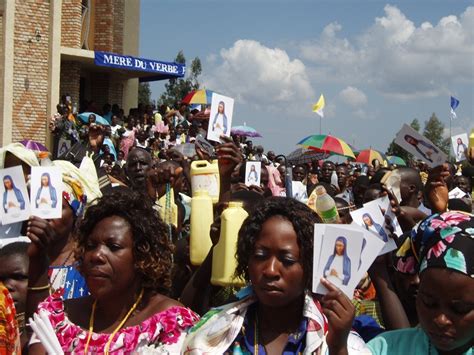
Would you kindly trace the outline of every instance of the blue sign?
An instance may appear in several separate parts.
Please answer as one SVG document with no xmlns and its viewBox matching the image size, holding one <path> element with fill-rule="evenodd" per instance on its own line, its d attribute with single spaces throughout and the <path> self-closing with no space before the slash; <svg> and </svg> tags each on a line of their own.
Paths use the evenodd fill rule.
<svg viewBox="0 0 474 355">
<path fill-rule="evenodd" d="M 95 57 L 94 61 L 96 65 L 110 67 L 120 69 L 130 70 L 153 73 L 160 76 L 165 76 L 162 78 L 184 77 L 186 69 L 185 65 L 172 62 L 165 62 L 117 54 L 105 52 L 95 51 Z"/>
</svg>

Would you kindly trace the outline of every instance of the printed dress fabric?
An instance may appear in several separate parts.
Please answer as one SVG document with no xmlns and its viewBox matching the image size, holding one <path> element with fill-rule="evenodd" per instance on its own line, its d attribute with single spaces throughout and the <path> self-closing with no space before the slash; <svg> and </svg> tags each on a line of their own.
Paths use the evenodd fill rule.
<svg viewBox="0 0 474 355">
<path fill-rule="evenodd" d="M 114 354 L 128 354 L 132 353 L 153 354 L 176 354 L 180 353 L 187 329 L 193 326 L 200 319 L 196 314 L 187 308 L 175 306 L 154 315 L 138 325 L 124 328 L 118 331 L 110 345 L 110 352 Z M 83 354 L 89 332 L 69 320 L 64 309 L 64 303 L 62 298 L 63 290 L 58 290 L 38 306 L 38 311 L 45 310 L 64 352 L 70 354 Z M 106 345 L 109 340 L 110 334 L 100 333 L 93 333 L 89 345 L 89 353 L 103 353 Z"/>
<path fill-rule="evenodd" d="M 231 354 L 254 353 L 254 347 L 247 348 L 247 343 L 252 342 L 252 336 L 242 328 L 246 325 L 250 325 L 254 307 L 258 307 L 256 297 L 252 293 L 241 300 L 213 309 L 206 313 L 196 325 L 190 329 L 185 341 L 182 353 L 188 355 L 211 354 Z M 328 351 L 325 339 L 328 331 L 328 322 L 322 311 L 319 302 L 306 293 L 303 312 L 303 320 L 298 330 L 288 342 L 286 350 L 295 349 L 303 354 L 310 354 L 325 355 Z M 347 346 L 349 354 L 371 354 L 364 342 L 356 332 L 350 332 L 348 339 Z M 266 354 L 261 346 L 257 348 L 260 354 Z M 245 293 L 241 290 L 240 294 Z"/>
<path fill-rule="evenodd" d="M 19 331 L 16 319 L 16 313 L 13 300 L 7 288 L 0 282 L 0 355 L 13 354 L 21 354 Z"/>
</svg>

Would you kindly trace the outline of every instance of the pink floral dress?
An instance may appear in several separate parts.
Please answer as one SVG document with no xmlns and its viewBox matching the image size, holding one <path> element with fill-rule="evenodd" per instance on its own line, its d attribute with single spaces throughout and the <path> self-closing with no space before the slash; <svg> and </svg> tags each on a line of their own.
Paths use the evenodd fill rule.
<svg viewBox="0 0 474 355">
<path fill-rule="evenodd" d="M 126 327 L 117 332 L 110 346 L 110 353 L 119 354 L 141 353 L 146 354 L 175 354 L 180 353 L 187 329 L 194 325 L 200 319 L 195 313 L 185 307 L 174 306 L 149 318 L 137 326 Z M 62 348 L 65 354 L 83 354 L 87 340 L 88 331 L 71 322 L 64 310 L 64 302 L 62 298 L 62 290 L 59 290 L 38 305 L 38 311 L 45 310 Z M 88 353 L 103 353 L 110 335 L 105 333 L 93 333 L 89 344 Z"/>
</svg>

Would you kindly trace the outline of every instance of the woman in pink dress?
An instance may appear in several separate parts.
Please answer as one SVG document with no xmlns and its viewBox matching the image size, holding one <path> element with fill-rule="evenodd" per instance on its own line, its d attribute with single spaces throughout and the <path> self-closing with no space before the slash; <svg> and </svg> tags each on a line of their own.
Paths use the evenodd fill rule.
<svg viewBox="0 0 474 355">
<path fill-rule="evenodd" d="M 136 136 L 135 120 L 131 117 L 127 125 L 126 129 L 121 138 L 120 146 L 120 150 L 124 152 L 124 159 L 126 160 L 129 152 L 134 145 L 135 144 Z"/>
</svg>

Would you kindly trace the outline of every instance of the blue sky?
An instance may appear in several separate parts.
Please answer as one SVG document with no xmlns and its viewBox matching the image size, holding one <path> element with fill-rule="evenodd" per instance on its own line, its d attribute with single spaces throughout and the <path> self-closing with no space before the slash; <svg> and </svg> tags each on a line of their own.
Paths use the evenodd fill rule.
<svg viewBox="0 0 474 355">
<path fill-rule="evenodd" d="M 453 134 L 461 133 L 474 126 L 474 1 L 397 1 L 393 2 L 344 0 L 320 1 L 277 0 L 219 1 L 141 0 L 140 56 L 148 58 L 172 61 L 179 50 L 183 50 L 188 61 L 197 56 L 202 60 L 203 70 L 201 81 L 207 88 L 235 98 L 234 124 L 246 123 L 260 131 L 265 138 L 254 141 L 280 153 L 288 153 L 296 148 L 296 143 L 305 136 L 319 133 L 319 119 L 311 110 L 311 106 L 323 92 L 327 104 L 322 125 L 323 133 L 331 133 L 362 149 L 370 147 L 384 151 L 402 125 L 416 117 L 422 122 L 428 119 L 433 111 L 449 126 L 449 95 L 456 96 L 461 102 L 457 111 L 458 119 L 453 122 Z M 163 90 L 163 82 L 152 83 L 153 98 L 157 98 Z"/>
</svg>

